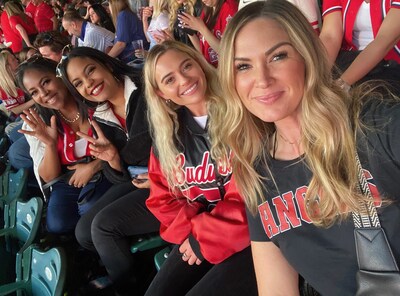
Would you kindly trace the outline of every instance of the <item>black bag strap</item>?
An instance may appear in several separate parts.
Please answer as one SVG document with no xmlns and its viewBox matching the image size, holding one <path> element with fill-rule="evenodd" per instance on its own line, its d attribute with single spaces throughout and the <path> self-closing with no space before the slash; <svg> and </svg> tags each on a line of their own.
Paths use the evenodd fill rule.
<svg viewBox="0 0 400 296">
<path fill-rule="evenodd" d="M 361 211 L 358 213 L 353 212 L 352 215 L 354 224 L 356 228 L 369 227 L 381 227 L 379 219 L 376 208 L 374 204 L 374 200 L 369 187 L 368 183 L 364 174 L 358 154 L 356 152 L 356 159 L 358 171 L 359 186 L 358 188 L 360 193 L 366 197 L 366 200 L 360 200 Z"/>
</svg>

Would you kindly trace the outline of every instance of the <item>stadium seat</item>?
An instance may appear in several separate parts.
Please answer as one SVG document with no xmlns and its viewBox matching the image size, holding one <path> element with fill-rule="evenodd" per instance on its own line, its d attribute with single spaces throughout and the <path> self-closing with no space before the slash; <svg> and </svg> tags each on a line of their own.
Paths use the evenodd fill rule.
<svg viewBox="0 0 400 296">
<path fill-rule="evenodd" d="M 34 245 L 30 245 L 23 253 L 22 257 L 17 257 L 16 265 L 23 271 L 22 277 L 15 282 L 0 286 L 0 295 L 8 295 L 17 293 L 17 295 L 50 296 L 61 296 L 63 292 L 66 274 L 66 259 L 63 250 L 59 248 L 53 248 L 47 251 L 41 251 Z"/>
</svg>

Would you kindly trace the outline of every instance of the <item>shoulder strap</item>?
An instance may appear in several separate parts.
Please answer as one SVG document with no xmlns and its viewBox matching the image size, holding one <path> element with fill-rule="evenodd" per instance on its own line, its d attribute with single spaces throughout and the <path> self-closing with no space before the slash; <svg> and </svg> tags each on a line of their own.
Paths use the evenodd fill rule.
<svg viewBox="0 0 400 296">
<path fill-rule="evenodd" d="M 355 154 L 358 169 L 358 173 L 359 185 L 358 189 L 360 193 L 366 197 L 366 200 L 360 200 L 361 209 L 360 213 L 352 212 L 353 220 L 354 224 L 356 228 L 369 227 L 381 227 L 379 219 L 376 208 L 374 204 L 374 200 L 372 195 L 367 181 L 365 176 L 357 153 Z"/>
</svg>

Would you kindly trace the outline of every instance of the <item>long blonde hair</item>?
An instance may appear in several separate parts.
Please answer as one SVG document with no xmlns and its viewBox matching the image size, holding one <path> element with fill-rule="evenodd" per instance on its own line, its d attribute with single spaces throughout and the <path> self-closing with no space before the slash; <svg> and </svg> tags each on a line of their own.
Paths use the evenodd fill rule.
<svg viewBox="0 0 400 296">
<path fill-rule="evenodd" d="M 313 174 L 305 199 L 308 214 L 316 225 L 330 226 L 344 209 L 355 211 L 359 210 L 358 194 L 355 189 L 357 182 L 357 174 L 355 158 L 355 138 L 352 126 L 355 122 L 356 115 L 348 111 L 357 109 L 357 101 L 345 94 L 337 85 L 331 75 L 324 48 L 303 14 L 293 5 L 286 1 L 270 0 L 250 4 L 238 12 L 230 22 L 222 38 L 221 51 L 225 54 L 220 56 L 219 73 L 225 99 L 220 105 L 214 119 L 218 129 L 213 147 L 214 155 L 218 156 L 226 150 L 225 145 L 229 145 L 235 156 L 233 163 L 233 170 L 239 189 L 246 198 L 247 205 L 255 215 L 260 199 L 264 201 L 263 181 L 274 176 L 259 176 L 254 167 L 259 160 L 268 168 L 267 162 L 270 157 L 268 147 L 272 147 L 271 140 L 275 130 L 274 123 L 263 122 L 248 111 L 243 104 L 235 88 L 234 49 L 237 34 L 248 23 L 258 18 L 274 19 L 286 32 L 292 45 L 304 59 L 305 67 L 305 79 L 304 92 L 301 104 L 301 121 L 302 137 L 301 142 L 304 148 L 306 163 Z"/>
<path fill-rule="evenodd" d="M 145 94 L 148 106 L 148 114 L 153 140 L 153 144 L 155 148 L 164 174 L 172 191 L 176 191 L 177 187 L 175 175 L 177 164 L 176 158 L 179 154 L 178 147 L 179 139 L 177 134 L 179 127 L 178 117 L 176 111 L 180 106 L 176 105 L 172 102 L 168 102 L 157 94 L 158 86 L 156 80 L 156 66 L 160 57 L 170 50 L 174 50 L 186 54 L 199 64 L 205 74 L 207 84 L 205 96 L 209 117 L 209 126 L 213 124 L 212 118 L 215 111 L 215 107 L 221 99 L 220 87 L 218 81 L 217 76 L 213 67 L 209 65 L 200 53 L 188 46 L 180 42 L 174 41 L 166 41 L 162 43 L 154 46 L 147 57 L 144 68 Z M 213 135 L 209 133 L 212 140 Z"/>
<path fill-rule="evenodd" d="M 0 75 L 0 88 L 2 88 L 6 94 L 13 97 L 17 97 L 18 96 L 17 89 L 18 89 L 15 82 L 14 74 L 10 68 L 8 64 L 8 57 L 12 55 L 13 54 L 8 51 L 3 49 L 0 53 L 0 71 L 3 75 Z"/>
<path fill-rule="evenodd" d="M 178 8 L 182 5 L 180 4 L 179 4 L 177 0 L 170 0 L 169 13 L 169 28 L 171 31 L 172 33 L 174 25 L 177 19 L 178 13 Z M 187 0 L 185 4 L 187 9 L 187 11 L 186 12 L 192 15 L 194 14 L 194 8 L 197 1 L 198 0 Z"/>
<path fill-rule="evenodd" d="M 169 0 L 155 0 L 154 2 L 153 11 L 153 16 L 151 17 L 155 18 L 157 17 L 162 13 L 169 13 Z"/>
<path fill-rule="evenodd" d="M 114 26 L 117 27 L 117 17 L 120 11 L 121 12 L 123 10 L 127 10 L 131 12 L 132 13 L 134 13 L 130 7 L 129 4 L 127 0 L 109 0 L 109 4 L 111 8 L 111 16 Z"/>
</svg>

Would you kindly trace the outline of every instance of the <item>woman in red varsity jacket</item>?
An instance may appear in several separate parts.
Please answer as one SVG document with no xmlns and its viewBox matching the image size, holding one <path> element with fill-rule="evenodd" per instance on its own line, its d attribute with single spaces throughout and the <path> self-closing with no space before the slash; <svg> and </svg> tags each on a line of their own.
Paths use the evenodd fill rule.
<svg viewBox="0 0 400 296">
<path fill-rule="evenodd" d="M 176 245 L 150 286 L 146 295 L 222 295 L 256 295 L 256 285 L 249 246 L 249 238 L 243 201 L 231 178 L 231 168 L 228 161 L 214 160 L 211 155 L 212 121 L 209 117 L 216 102 L 221 96 L 214 70 L 195 50 L 181 43 L 173 41 L 167 41 L 162 44 L 154 46 L 146 61 L 145 74 L 146 95 L 154 144 L 149 163 L 149 176 L 151 184 L 151 193 L 146 203 L 149 209 L 161 222 L 160 233 L 163 239 Z"/>
</svg>

